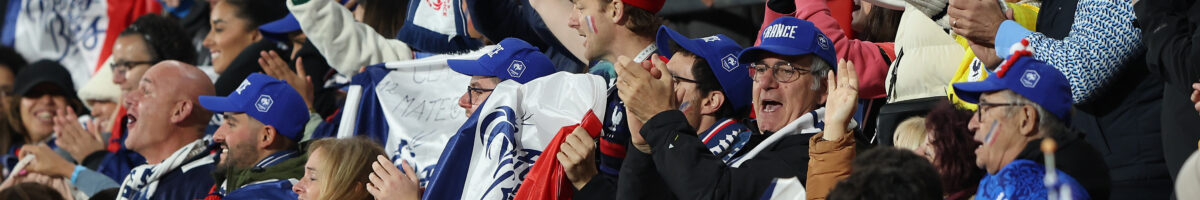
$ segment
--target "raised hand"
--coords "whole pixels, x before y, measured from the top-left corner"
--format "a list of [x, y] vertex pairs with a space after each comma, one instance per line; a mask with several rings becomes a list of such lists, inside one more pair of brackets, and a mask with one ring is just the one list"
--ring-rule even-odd
[[994, 45], [995, 34], [1000, 25], [1007, 17], [998, 1], [994, 0], [950, 0], [950, 4], [947, 8], [947, 14], [950, 18], [950, 24], [954, 32], [976, 43], [989, 46]]
[[302, 58], [297, 57], [295, 64], [294, 72], [288, 69], [289, 65], [274, 51], [261, 51], [258, 61], [264, 72], [268, 75], [284, 81], [293, 87], [301, 96], [310, 110], [314, 110], [312, 106], [314, 97], [311, 78], [306, 72], [303, 66]]
[[407, 162], [403, 162], [402, 165], [404, 172], [402, 173], [395, 167], [391, 163], [386, 157], [379, 155], [376, 162], [372, 163], [373, 172], [369, 175], [370, 183], [366, 184], [367, 191], [377, 200], [390, 199], [419, 200], [421, 196], [421, 188], [419, 188], [419, 179], [415, 171]]
[[858, 80], [853, 63], [845, 60], [839, 60], [837, 77], [833, 72], [829, 72], [827, 80], [828, 88], [825, 118], [826, 123], [824, 137], [827, 140], [831, 141], [839, 139], [845, 135], [848, 131], [846, 129], [850, 120], [856, 109], [858, 96]]
[[89, 128], [85, 130], [82, 125], [78, 123], [78, 119], [73, 109], [68, 107], [57, 111], [57, 115], [53, 119], [54, 124], [53, 129], [58, 135], [56, 142], [55, 140], [56, 145], [68, 152], [72, 158], [78, 162], [82, 162], [87, 156], [98, 151], [104, 150], [104, 142], [101, 136], [99, 126], [96, 121], [87, 122]]
[[[631, 136], [631, 140], [636, 148], [645, 153], [650, 153], [650, 147], [640, 133], [641, 125], [657, 114], [672, 109], [675, 104], [673, 96], [674, 92], [671, 76], [667, 76], [668, 72], [665, 64], [656, 54], [651, 57], [650, 66], [634, 63], [627, 57], [622, 56], [618, 58], [618, 62], [614, 63], [614, 67], [618, 75], [617, 84], [619, 97], [626, 102], [634, 102], [625, 105]], [[657, 74], [651, 72], [658, 72]]]
[[1190, 100], [1195, 103], [1194, 108], [1195, 109], [1199, 112], [1200, 112], [1200, 83], [1194, 83], [1192, 84], [1193, 92], [1191, 95]]

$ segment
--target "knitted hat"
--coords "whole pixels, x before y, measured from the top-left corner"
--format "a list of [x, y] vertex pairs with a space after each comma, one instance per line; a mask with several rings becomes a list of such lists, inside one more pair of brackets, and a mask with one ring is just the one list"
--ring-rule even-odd
[[106, 63], [101, 69], [92, 76], [78, 92], [80, 99], [84, 101], [92, 100], [96, 100], [118, 102], [120, 94], [119, 86], [112, 82], [113, 73], [111, 67]]

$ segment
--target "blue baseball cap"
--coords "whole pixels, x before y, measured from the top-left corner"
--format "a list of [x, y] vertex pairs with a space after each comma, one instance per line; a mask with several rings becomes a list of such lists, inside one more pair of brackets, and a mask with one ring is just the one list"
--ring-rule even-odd
[[835, 72], [837, 68], [836, 53], [834, 49], [833, 42], [822, 32], [812, 22], [791, 17], [782, 17], [775, 20], [769, 25], [763, 29], [760, 35], [760, 43], [758, 46], [747, 48], [740, 53], [739, 60], [744, 63], [751, 63], [760, 60], [762, 52], [768, 52], [780, 55], [789, 56], [794, 56], [812, 54], [828, 63]]
[[245, 113], [266, 125], [271, 125], [281, 134], [293, 141], [297, 142], [301, 139], [305, 126], [310, 118], [307, 106], [298, 92], [285, 82], [261, 73], [254, 73], [247, 77], [236, 90], [227, 97], [207, 96], [199, 96], [199, 102], [203, 107], [214, 112], [226, 112]]
[[1010, 90], [1034, 102], [1055, 115], [1062, 121], [1070, 121], [1069, 111], [1073, 101], [1070, 85], [1065, 76], [1056, 68], [1029, 56], [1013, 55], [1018, 57], [1015, 61], [1011, 58], [995, 72], [989, 72], [988, 78], [982, 81], [957, 83], [953, 84], [954, 91], [963, 101], [977, 104], [982, 93]]
[[301, 31], [301, 27], [299, 23], [294, 16], [295, 15], [289, 13], [288, 15], [280, 19], [259, 26], [259, 30], [263, 33], [264, 36], [276, 41], [285, 42], [289, 40], [288, 35], [293, 32]]
[[523, 84], [540, 77], [554, 73], [556, 70], [548, 57], [543, 54], [535, 47], [522, 40], [514, 38], [508, 38], [501, 41], [494, 50], [485, 54], [474, 60], [447, 60], [448, 64], [452, 70], [464, 74], [474, 76], [492, 76], [500, 78], [501, 81], [508, 80], [513, 80]]
[[705, 59], [722, 88], [723, 93], [735, 110], [740, 110], [751, 104], [751, 93], [752, 81], [744, 64], [738, 62], [738, 54], [742, 51], [742, 47], [733, 40], [723, 35], [719, 34], [703, 38], [691, 39], [665, 26], [660, 26], [656, 38], [659, 54], [669, 58], [673, 57], [673, 51], [670, 44], [672, 41], [697, 56]]

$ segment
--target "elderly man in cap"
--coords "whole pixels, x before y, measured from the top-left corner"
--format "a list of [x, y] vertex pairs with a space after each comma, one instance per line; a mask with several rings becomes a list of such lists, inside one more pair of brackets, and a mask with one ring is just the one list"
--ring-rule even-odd
[[[706, 128], [697, 130], [685, 138], [700, 142], [691, 144], [699, 144], [725, 163], [729, 163], [733, 157], [741, 152], [753, 133], [744, 123], [749, 113], [752, 81], [748, 74], [747, 65], [737, 62], [737, 55], [742, 49], [736, 42], [721, 34], [701, 38], [691, 39], [662, 25], [659, 29], [657, 39], [660, 54], [668, 56], [672, 60], [665, 65], [666, 74], [674, 91], [655, 96], [654, 103], [667, 103], [670, 107], [678, 108], [677, 113], [681, 115], [690, 127]], [[672, 192], [665, 192], [660, 175], [655, 169], [655, 164], [647, 144], [641, 143], [639, 148], [628, 148], [618, 185], [617, 199], [651, 198], [655, 199], [674, 198]], [[569, 147], [568, 143], [564, 143], [563, 151], [583, 151], [577, 147]], [[586, 139], [587, 134], [574, 134], [571, 136]], [[618, 87], [628, 86], [619, 82]]]
[[218, 179], [225, 179], [214, 185], [209, 199], [217, 198], [238, 199], [294, 199], [298, 196], [291, 190], [293, 182], [303, 176], [306, 157], [298, 149], [298, 143], [303, 137], [305, 125], [309, 119], [306, 105], [300, 94], [287, 83], [260, 73], [250, 75], [235, 92], [226, 97], [202, 96], [198, 100], [202, 106], [214, 112], [224, 112], [225, 120], [213, 136], [214, 141], [220, 144], [222, 151], [219, 164], [215, 174]]
[[458, 104], [465, 109], [468, 117], [483, 103], [499, 83], [505, 80], [513, 80], [523, 84], [540, 77], [551, 74], [556, 71], [550, 60], [535, 47], [522, 40], [514, 38], [507, 38], [497, 44], [497, 48], [475, 60], [449, 60], [448, 64], [452, 70], [472, 77], [467, 91], [459, 100]]
[[[753, 80], [751, 105], [759, 120], [749, 124], [752, 130], [757, 130], [743, 150], [728, 163], [711, 154], [699, 139], [678, 139], [694, 136], [696, 132], [682, 112], [673, 110], [669, 103], [658, 97], [673, 90], [668, 76], [656, 80], [645, 70], [637, 66], [619, 64], [621, 97], [641, 104], [626, 104], [632, 119], [646, 122], [640, 132], [636, 132], [634, 137], [643, 136], [655, 165], [661, 175], [665, 186], [680, 199], [748, 199], [761, 197], [776, 178], [796, 177], [802, 180], [807, 174], [809, 137], [823, 132], [836, 137], [849, 134], [849, 127], [817, 126], [825, 123], [823, 119], [847, 120], [829, 122], [829, 124], [848, 124], [849, 117], [854, 111], [851, 105], [856, 97], [854, 76], [850, 75], [837, 82], [840, 96], [828, 97], [831, 104], [837, 102], [838, 107], [827, 114], [824, 107], [827, 97], [826, 91], [836, 88], [829, 81], [835, 58], [832, 43], [810, 22], [788, 17], [775, 20], [764, 32], [761, 45], [743, 50], [737, 57], [739, 63], [751, 63], [747, 75]], [[840, 69], [839, 74], [852, 74], [853, 67], [848, 65]]]
[[[1075, 199], [1087, 199], [1100, 193], [1107, 197], [1107, 185], [1096, 186], [1097, 183], [1107, 183], [1108, 175], [1103, 161], [1096, 150], [1082, 139], [1082, 134], [1069, 131], [1063, 123], [1070, 120], [1072, 99], [1070, 85], [1065, 76], [1057, 69], [1033, 58], [1029, 50], [1021, 50], [1011, 57], [985, 81], [953, 84], [954, 90], [965, 101], [978, 104], [979, 108], [968, 127], [975, 132], [974, 139], [982, 143], [976, 150], [978, 166], [986, 170], [987, 174], [980, 183], [975, 199], [997, 199], [1002, 198], [1043, 199], [1056, 194], [1069, 194]], [[1048, 149], [1042, 145], [1044, 139], [1052, 139], [1057, 145]], [[1047, 168], [1060, 169], [1047, 173]], [[1055, 186], [1049, 191], [1045, 185]], [[1054, 162], [1054, 153], [1060, 159]], [[1052, 181], [1048, 185], [1043, 181]]]

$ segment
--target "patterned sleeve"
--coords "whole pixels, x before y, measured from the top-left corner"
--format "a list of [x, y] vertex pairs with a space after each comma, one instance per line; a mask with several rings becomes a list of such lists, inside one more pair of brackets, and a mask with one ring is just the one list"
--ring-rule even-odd
[[1041, 33], [1031, 32], [1018, 25], [1014, 27], [1011, 22], [1006, 21], [998, 31], [996, 41], [997, 54], [1003, 57], [1008, 57], [1008, 46], [1023, 38], [1029, 39], [1035, 53], [1035, 58], [1046, 62], [1062, 71], [1072, 86], [1072, 95], [1075, 103], [1087, 102], [1094, 95], [1096, 90], [1105, 85], [1120, 71], [1120, 67], [1134, 55], [1141, 43], [1141, 30], [1134, 26], [1135, 17], [1132, 4], [1122, 0], [1080, 0], [1070, 34], [1061, 40], [1051, 38]]

